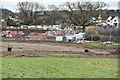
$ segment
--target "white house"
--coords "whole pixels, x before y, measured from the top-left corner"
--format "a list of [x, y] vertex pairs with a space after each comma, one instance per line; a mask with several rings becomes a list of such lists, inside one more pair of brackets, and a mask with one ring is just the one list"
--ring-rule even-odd
[[115, 16], [112, 20], [112, 24], [117, 26], [119, 24], [120, 18], [117, 16]]
[[92, 16], [90, 22], [98, 23], [95, 25], [100, 26], [102, 26], [100, 25], [104, 26], [108, 25], [106, 24], [106, 20], [103, 20], [101, 15], [100, 14], [97, 18], [93, 17]]
[[113, 25], [118, 26], [120, 18], [117, 16], [113, 17], [111, 16], [110, 15], [106, 21], [107, 25]]
[[107, 25], [112, 25], [112, 16], [109, 16], [107, 20], [106, 21]]

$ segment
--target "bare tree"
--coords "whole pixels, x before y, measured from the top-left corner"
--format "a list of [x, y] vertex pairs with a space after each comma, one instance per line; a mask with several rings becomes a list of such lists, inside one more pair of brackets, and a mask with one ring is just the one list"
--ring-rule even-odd
[[67, 10], [68, 14], [70, 15], [69, 18], [73, 24], [81, 26], [83, 26], [83, 27], [82, 31], [85, 32], [85, 26], [89, 25], [94, 24], [91, 20], [91, 18], [99, 15], [101, 10], [107, 6], [108, 5], [103, 2], [82, 2], [72, 3], [74, 2], [70, 3], [72, 2], [68, 2], [64, 5], [64, 9]]
[[58, 16], [59, 12], [58, 8], [59, 9], [56, 5], [48, 5], [48, 8], [50, 12], [49, 16], [51, 23], [51, 25], [55, 24], [56, 19], [58, 19], [59, 15]]
[[39, 11], [42, 11], [46, 8], [44, 6], [39, 4], [36, 2], [19, 2], [17, 5], [18, 11], [19, 9], [19, 14], [20, 18], [24, 21], [24, 24], [28, 24], [27, 25], [32, 23], [35, 22], [36, 18], [37, 20], [37, 15]]

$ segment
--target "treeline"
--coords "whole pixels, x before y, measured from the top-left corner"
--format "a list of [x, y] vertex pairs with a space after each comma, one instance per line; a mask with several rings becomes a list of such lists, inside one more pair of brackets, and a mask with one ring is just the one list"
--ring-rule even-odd
[[[47, 24], [51, 25], [58, 24], [62, 24], [63, 26], [62, 25], [63, 29], [66, 25], [68, 26], [72, 24], [72, 25], [83, 26], [83, 33], [85, 30], [85, 26], [97, 24], [91, 20], [92, 17], [96, 17], [97, 19], [98, 15], [102, 14], [103, 9], [106, 10], [107, 10], [107, 6], [108, 6], [106, 3], [102, 2], [67, 2], [62, 5], [57, 6], [55, 5], [49, 5], [47, 8], [43, 7], [45, 6], [36, 2], [20, 2], [17, 4], [17, 8], [19, 12], [18, 16], [19, 16], [21, 23], [21, 24], [30, 25], [37, 25], [41, 24], [43, 25]], [[105, 17], [108, 14], [104, 14]], [[46, 8], [48, 11], [45, 12]]]
[[120, 43], [120, 25], [117, 27], [118, 28], [114, 30], [110, 29], [112, 30], [108, 29], [110, 30], [96, 29], [92, 29], [85, 31], [86, 35], [85, 34], [85, 39], [92, 41], [99, 41], [103, 42], [107, 41]]

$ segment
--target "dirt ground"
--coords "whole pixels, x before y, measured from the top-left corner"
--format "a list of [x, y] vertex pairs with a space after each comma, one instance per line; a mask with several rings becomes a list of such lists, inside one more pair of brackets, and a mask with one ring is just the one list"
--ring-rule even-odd
[[[64, 51], [79, 52], [84, 52], [85, 49], [87, 49], [91, 52], [101, 54], [99, 53], [105, 54], [109, 54], [109, 51], [102, 49], [94, 49], [96, 48], [93, 49], [89, 48], [85, 48], [81, 46], [81, 48], [79, 45], [79, 47], [75, 45], [71, 45], [67, 44], [65, 45], [61, 45], [54, 43], [47, 44], [49, 43], [45, 44], [47, 43], [29, 43], [21, 42], [23, 43], [9, 42], [0, 42], [0, 44], [2, 47], [2, 51], [7, 51], [7, 49], [8, 45], [12, 46], [13, 51]], [[63, 44], [65, 43], [60, 43]]]
[[[107, 50], [102, 49], [98, 49], [92, 48], [93, 49], [89, 48], [86, 48], [82, 46], [80, 47], [81, 46], [77, 46], [74, 44], [75, 45], [70, 44], [66, 44], [66, 46], [64, 43], [60, 43], [64, 45], [60, 45], [55, 43], [50, 42], [44, 43], [46, 42], [42, 43], [33, 43], [19, 42], [21, 43], [15, 42], [0, 42], [0, 46], [2, 47], [0, 51], [3, 53], [3, 56], [10, 55], [20, 56], [18, 57], [23, 56], [30, 56], [28, 57], [34, 56], [38, 56], [39, 54], [39, 57], [42, 53], [42, 55], [45, 54], [59, 53], [76, 54], [86, 54], [91, 55], [92, 53], [92, 56], [97, 55], [103, 55], [110, 56], [112, 54]], [[12, 52], [9, 52], [7, 51], [8, 45], [12, 46]], [[85, 49], [89, 50], [89, 52], [85, 52], [84, 53]]]

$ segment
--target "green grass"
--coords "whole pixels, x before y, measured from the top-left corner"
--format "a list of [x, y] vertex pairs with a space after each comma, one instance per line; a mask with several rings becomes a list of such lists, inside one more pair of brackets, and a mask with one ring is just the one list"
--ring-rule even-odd
[[108, 44], [104, 44], [100, 42], [92, 42], [90, 43], [84, 43], [81, 45], [88, 47], [100, 48], [107, 49], [115, 49], [119, 46], [117, 45], [120, 45], [120, 44], [116, 43]]
[[116, 78], [118, 77], [117, 72], [118, 74], [118, 69], [117, 64], [118, 66], [118, 60], [114, 58], [22, 58], [8, 57], [4, 57], [3, 60], [2, 66], [3, 70], [2, 77], [5, 78]]

